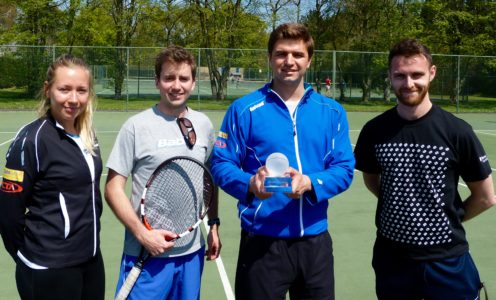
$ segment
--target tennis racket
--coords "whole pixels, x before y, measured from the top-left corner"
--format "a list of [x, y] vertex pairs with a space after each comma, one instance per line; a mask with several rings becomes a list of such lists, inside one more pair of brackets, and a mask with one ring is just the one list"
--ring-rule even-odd
[[[187, 238], [188, 234], [194, 231], [202, 221], [215, 198], [216, 191], [211, 173], [201, 162], [189, 157], [178, 156], [167, 160], [157, 167], [146, 184], [141, 198], [140, 209], [140, 216], [143, 223], [149, 230], [156, 229], [164, 229], [178, 234], [174, 247], [180, 247], [188, 244], [194, 236]], [[115, 300], [123, 300], [127, 298], [140, 274], [149, 256], [145, 248], [141, 247], [139, 257], [134, 265], [116, 296]]]

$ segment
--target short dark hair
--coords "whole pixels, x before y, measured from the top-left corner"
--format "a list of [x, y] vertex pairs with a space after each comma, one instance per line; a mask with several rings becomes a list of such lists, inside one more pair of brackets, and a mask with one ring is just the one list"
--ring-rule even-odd
[[314, 49], [314, 41], [305, 25], [298, 23], [286, 23], [278, 26], [270, 35], [268, 45], [268, 52], [270, 56], [277, 41], [284, 39], [299, 40], [303, 40], [306, 45], [310, 59], [313, 55]]
[[429, 49], [419, 41], [415, 39], [408, 38], [400, 41], [392, 47], [389, 53], [388, 62], [388, 67], [390, 70], [392, 61], [395, 56], [403, 56], [408, 57], [416, 55], [422, 55], [428, 60], [429, 66], [433, 66], [433, 61], [431, 53]]
[[195, 80], [196, 74], [196, 64], [193, 55], [182, 47], [174, 45], [172, 45], [162, 50], [156, 57], [155, 64], [155, 72], [156, 78], [159, 78], [161, 73], [163, 63], [171, 63], [176, 64], [185, 63], [191, 66], [192, 74], [192, 79]]

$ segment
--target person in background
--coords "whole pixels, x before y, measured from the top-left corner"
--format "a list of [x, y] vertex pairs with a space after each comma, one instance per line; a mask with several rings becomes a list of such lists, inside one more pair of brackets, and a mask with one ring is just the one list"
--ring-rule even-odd
[[325, 84], [326, 94], [329, 95], [330, 93], [331, 84], [331, 80], [328, 75], [325, 80]]
[[[241, 236], [236, 274], [235, 291], [236, 299], [285, 299], [287, 291], [292, 299], [334, 299], [334, 282], [332, 242], [328, 229], [327, 212], [329, 199], [345, 191], [352, 182], [354, 167], [354, 158], [349, 137], [348, 124], [344, 108], [335, 101], [315, 92], [303, 79], [312, 59], [314, 43], [306, 27], [301, 23], [282, 24], [271, 33], [268, 46], [268, 56], [272, 70], [273, 80], [262, 88], [235, 101], [226, 112], [215, 146], [212, 162], [212, 173], [219, 186], [238, 200], [239, 217], [241, 221]], [[268, 174], [265, 164], [267, 157], [274, 152], [281, 152], [288, 158], [290, 167], [285, 172], [291, 179], [291, 193], [272, 193], [265, 190], [264, 181]]]
[[317, 93], [320, 93], [321, 91], [321, 85], [320, 78], [318, 77], [316, 77], [315, 82], [316, 89]]
[[[196, 230], [175, 243], [167, 241], [176, 237], [175, 233], [164, 230], [148, 230], [139, 219], [138, 212], [141, 196], [146, 183], [153, 172], [163, 161], [176, 156], [188, 156], [208, 164], [215, 139], [215, 134], [212, 123], [207, 116], [188, 107], [187, 101], [195, 86], [196, 64], [193, 56], [182, 47], [170, 46], [157, 55], [155, 63], [155, 84], [160, 93], [160, 101], [154, 106], [128, 119], [121, 128], [107, 163], [109, 173], [105, 189], [105, 198], [117, 217], [126, 227], [125, 234], [124, 251], [116, 290], [119, 290], [136, 260], [142, 244], [152, 256], [147, 262], [128, 299], [198, 299], [200, 295], [201, 276], [205, 254], [205, 243], [200, 230]], [[212, 260], [220, 256], [221, 244], [218, 230], [220, 225], [216, 202], [208, 212], [210, 230], [208, 236], [207, 259]], [[132, 195], [130, 199], [126, 194], [125, 189], [127, 178], [132, 176]]]
[[102, 203], [99, 183], [102, 170], [102, 162], [98, 145], [92, 123], [95, 95], [90, 68], [82, 59], [69, 55], [63, 55], [54, 61], [48, 69], [42, 90], [38, 119], [22, 127], [14, 139], [7, 153], [0, 196], [0, 228], [5, 247], [16, 263], [16, 282], [20, 298], [26, 300], [33, 299], [104, 299], [105, 280], [104, 265], [100, 251], [100, 217], [102, 213]]
[[[396, 44], [389, 52], [389, 78], [398, 101], [396, 106], [368, 122], [360, 133], [355, 150], [356, 168], [362, 172], [365, 185], [378, 200], [376, 215], [377, 235], [373, 252], [373, 265], [376, 276], [376, 291], [378, 299], [477, 299], [481, 283], [477, 269], [469, 252], [469, 247], [462, 223], [471, 219], [493, 206], [496, 202], [488, 157], [470, 125], [433, 104], [430, 98], [429, 88], [436, 75], [436, 69], [429, 49], [415, 39], [406, 39]], [[470, 191], [469, 196], [463, 201], [457, 187], [461, 176]]]

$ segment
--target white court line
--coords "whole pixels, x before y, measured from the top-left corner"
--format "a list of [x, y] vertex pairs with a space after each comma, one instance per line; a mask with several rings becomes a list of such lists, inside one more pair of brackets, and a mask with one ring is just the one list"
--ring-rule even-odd
[[492, 136], [496, 136], [496, 134], [494, 133], [490, 133], [487, 131], [491, 131], [491, 132], [495, 130], [474, 130], [474, 132], [481, 134], [489, 135]]
[[10, 139], [0, 144], [0, 146], [2, 146], [8, 144], [12, 141], [13, 141], [13, 138]]
[[[233, 291], [226, 272], [221, 256], [219, 255], [217, 259], [215, 260], [217, 267], [224, 289], [226, 297], [227, 300], [234, 300], [235, 298]], [[203, 221], [203, 223], [205, 231], [208, 231], [207, 223], [208, 221], [208, 216], [206, 216]]]

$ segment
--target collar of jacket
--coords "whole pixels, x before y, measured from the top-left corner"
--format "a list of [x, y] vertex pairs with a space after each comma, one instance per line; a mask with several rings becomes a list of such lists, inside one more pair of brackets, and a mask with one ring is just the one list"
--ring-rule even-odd
[[[301, 100], [302, 103], [306, 102], [309, 98], [312, 93], [313, 93], [313, 89], [311, 85], [308, 83], [304, 83], [305, 92]], [[269, 93], [273, 93], [271, 94], [277, 95], [277, 99], [281, 97], [271, 88], [272, 84], [272, 80], [270, 83], [268, 83], [262, 88], [264, 93], [268, 94]]]

